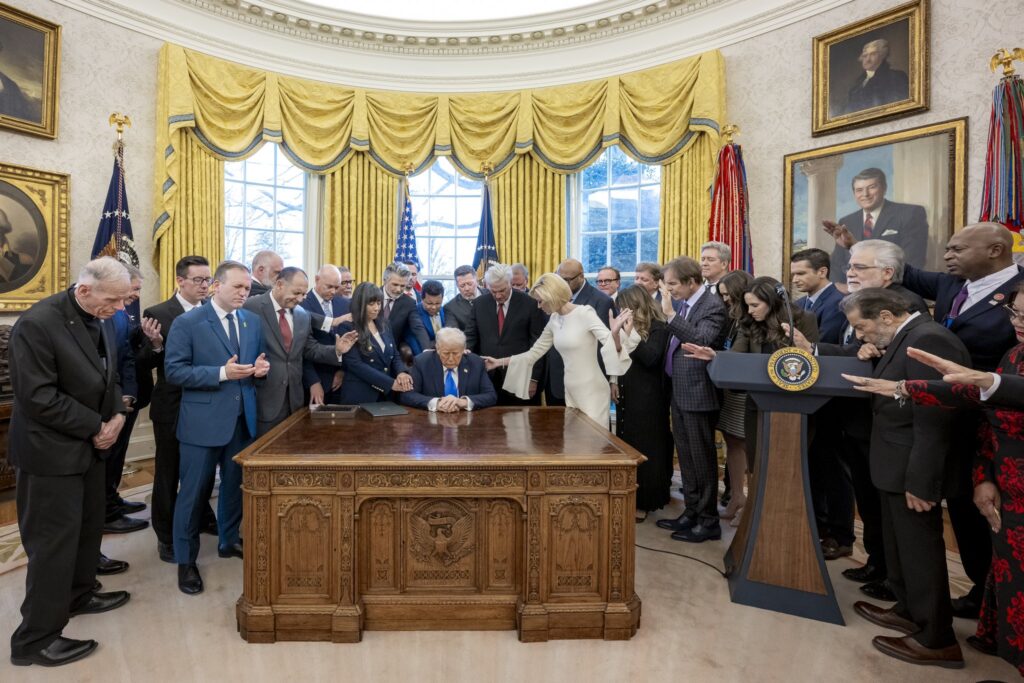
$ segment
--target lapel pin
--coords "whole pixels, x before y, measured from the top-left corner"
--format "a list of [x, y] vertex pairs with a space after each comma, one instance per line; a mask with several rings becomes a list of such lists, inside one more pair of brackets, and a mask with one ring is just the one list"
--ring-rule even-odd
[[997, 302], [1002, 301], [1005, 297], [1006, 296], [1002, 293], [997, 293], [993, 295], [993, 300]]

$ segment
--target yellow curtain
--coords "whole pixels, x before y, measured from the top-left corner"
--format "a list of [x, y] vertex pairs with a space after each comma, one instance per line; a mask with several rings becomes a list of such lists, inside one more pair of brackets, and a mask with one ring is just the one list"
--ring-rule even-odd
[[530, 270], [532, 282], [541, 274], [553, 271], [566, 256], [566, 176], [552, 171], [542, 164], [532, 154], [520, 157], [503, 173], [490, 180], [497, 244], [500, 257], [504, 263], [522, 262]]
[[224, 257], [224, 166], [222, 161], [214, 157], [185, 129], [174, 134], [178, 139], [175, 150], [178, 173], [178, 186], [188, 190], [174, 192], [165, 206], [165, 216], [174, 216], [174, 221], [166, 220], [159, 224], [154, 236], [155, 248], [154, 260], [160, 280], [162, 298], [167, 299], [175, 289], [175, 265], [182, 256], [195, 254], [205, 256], [214, 268]]
[[354, 153], [348, 163], [325, 176], [323, 236], [323, 262], [348, 265], [356, 282], [367, 280], [378, 283], [385, 266], [393, 259], [397, 234], [399, 179], [383, 171], [364, 153]]
[[690, 147], [685, 155], [662, 167], [660, 221], [659, 258], [662, 263], [682, 255], [699, 258], [699, 246], [708, 240], [708, 222], [710, 214], [710, 190], [714, 177], [717, 152], [719, 147], [719, 135], [700, 135]]

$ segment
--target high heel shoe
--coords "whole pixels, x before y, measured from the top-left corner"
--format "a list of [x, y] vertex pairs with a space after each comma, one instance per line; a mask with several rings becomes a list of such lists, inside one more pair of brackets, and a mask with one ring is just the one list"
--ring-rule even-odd
[[729, 526], [733, 528], [737, 528], [741, 525], [743, 511], [743, 507], [741, 505], [736, 511], [734, 515], [729, 522]]
[[721, 510], [719, 514], [720, 519], [727, 520], [732, 520], [737, 517], [742, 508], [745, 503], [745, 499], [738, 501], [734, 500], [730, 501], [730, 504]]

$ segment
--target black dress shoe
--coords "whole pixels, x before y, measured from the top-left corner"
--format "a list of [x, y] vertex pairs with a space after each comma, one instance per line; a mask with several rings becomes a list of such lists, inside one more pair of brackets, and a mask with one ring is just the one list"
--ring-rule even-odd
[[852, 547], [847, 545], [842, 545], [833, 538], [826, 538], [821, 541], [821, 548], [824, 559], [828, 561], [833, 560], [852, 555]]
[[160, 560], [169, 563], [175, 563], [173, 544], [170, 543], [166, 544], [158, 541], [158, 555]]
[[85, 614], [92, 614], [106, 612], [117, 608], [128, 602], [131, 594], [126, 591], [112, 591], [105, 593], [93, 593], [88, 602], [78, 608], [71, 610], [69, 616], [73, 617]]
[[143, 511], [148, 507], [144, 502], [129, 501], [123, 500], [118, 504], [118, 512], [123, 515], [134, 514]]
[[686, 542], [699, 543], [708, 540], [719, 540], [721, 537], [721, 526], [718, 522], [711, 524], [697, 524], [685, 529], [681, 529], [671, 534], [671, 539]]
[[960, 598], [955, 598], [951, 600], [953, 616], [960, 618], [966, 619], [979, 620], [981, 606], [980, 602], [973, 600], [968, 594]]
[[849, 580], [861, 583], [865, 583], [884, 580], [886, 577], [886, 572], [870, 564], [866, 564], [861, 567], [851, 568], [843, 570], [842, 575]]
[[998, 656], [998, 648], [995, 642], [981, 638], [976, 635], [972, 635], [965, 638], [965, 643], [977, 651], [990, 656]]
[[97, 648], [98, 644], [95, 640], [75, 640], [58, 636], [50, 645], [35, 653], [23, 656], [11, 656], [11, 663], [17, 666], [26, 666], [34, 664], [50, 667], [55, 667], [70, 663], [88, 656]]
[[149, 524], [148, 520], [141, 520], [122, 515], [114, 519], [106, 521], [103, 526], [103, 533], [118, 534], [136, 532], [148, 528]]
[[684, 513], [675, 519], [661, 519], [656, 522], [657, 527], [673, 531], [677, 531], [692, 528], [696, 523], [696, 518]]
[[203, 583], [196, 564], [178, 564], [178, 585], [181, 592], [192, 595], [203, 592]]
[[103, 586], [101, 582], [97, 580], [94, 581], [93, 592], [96, 593], [102, 591]]
[[99, 575], [109, 575], [122, 573], [128, 570], [129, 566], [129, 562], [109, 558], [101, 553], [96, 572]]
[[243, 558], [243, 549], [241, 543], [234, 544], [223, 546], [218, 546], [218, 556], [222, 558], [228, 558], [232, 557]]
[[867, 583], [859, 587], [860, 591], [869, 597], [878, 600], [888, 602], [895, 602], [897, 599], [894, 593], [891, 589], [886, 581], [875, 581]]
[[210, 520], [203, 524], [200, 529], [201, 533], [215, 536], [219, 536], [219, 531], [217, 523], [215, 519], [214, 520]]

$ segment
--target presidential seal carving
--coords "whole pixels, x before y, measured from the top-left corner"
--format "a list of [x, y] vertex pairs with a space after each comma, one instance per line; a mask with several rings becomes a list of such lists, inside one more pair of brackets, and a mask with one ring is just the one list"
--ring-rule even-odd
[[814, 385], [818, 379], [820, 370], [817, 360], [811, 353], [796, 347], [783, 347], [772, 354], [769, 359], [767, 368], [770, 379], [775, 386], [786, 391], [803, 391]]
[[456, 509], [443, 510], [435, 509], [431, 511], [410, 516], [410, 525], [413, 557], [425, 564], [440, 564], [446, 567], [453, 565], [471, 552], [474, 548], [473, 537], [473, 517], [469, 514], [460, 515]]

